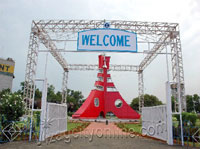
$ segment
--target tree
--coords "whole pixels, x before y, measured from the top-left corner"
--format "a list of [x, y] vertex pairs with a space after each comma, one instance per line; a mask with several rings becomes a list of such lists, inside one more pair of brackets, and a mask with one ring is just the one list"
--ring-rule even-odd
[[130, 105], [132, 108], [133, 109], [137, 111], [139, 111], [139, 97], [137, 97], [133, 99]]
[[37, 88], [36, 87], [35, 94], [35, 99], [36, 101], [41, 100], [42, 96], [42, 92]]
[[55, 87], [52, 85], [50, 85], [47, 90], [47, 100], [48, 102], [61, 103], [62, 98], [62, 94], [59, 92], [55, 93]]
[[83, 97], [82, 92], [78, 91], [76, 91], [68, 89], [67, 93], [67, 97], [68, 111], [73, 112], [74, 112], [82, 105], [83, 101]]
[[186, 97], [187, 111], [188, 112], [195, 112], [200, 113], [200, 97], [196, 94], [192, 95], [194, 96], [190, 95], [187, 95]]
[[[67, 92], [67, 98], [68, 110], [73, 112], [77, 110], [82, 104], [84, 102], [82, 93], [80, 91], [76, 91], [68, 89]], [[50, 102], [57, 103], [61, 103], [62, 99], [62, 93], [60, 91], [56, 92], [55, 91], [55, 87], [52, 85], [50, 85], [47, 89], [47, 101]], [[35, 89], [36, 87], [35, 94], [35, 104], [34, 102], [35, 108], [40, 108], [41, 103], [42, 93], [36, 86]], [[21, 83], [21, 90], [18, 90], [17, 93], [19, 93], [23, 95], [24, 85], [26, 83], [22, 82]]]
[[[80, 91], [76, 91], [68, 89], [67, 92], [67, 99], [68, 109], [71, 109], [73, 111], [77, 110], [80, 106], [81, 104], [82, 106], [82, 101], [83, 97], [82, 93]], [[56, 94], [55, 91], [55, 87], [52, 85], [51, 84], [48, 88], [47, 93], [47, 100], [48, 102], [61, 103], [62, 98], [62, 94], [59, 90]], [[69, 107], [72, 105], [74, 107]]]
[[[163, 104], [157, 97], [153, 95], [145, 94], [144, 97], [144, 107], [149, 107], [153, 106], [162, 105]], [[137, 97], [133, 99], [130, 105], [134, 110], [139, 111], [139, 97]]]

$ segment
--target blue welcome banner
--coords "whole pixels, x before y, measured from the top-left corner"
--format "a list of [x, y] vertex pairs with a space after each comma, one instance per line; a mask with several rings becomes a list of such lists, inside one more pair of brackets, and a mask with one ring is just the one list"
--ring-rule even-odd
[[108, 29], [104, 28], [106, 29], [96, 29], [86, 30], [78, 32], [77, 46], [77, 50], [80, 51], [95, 51], [122, 52], [137, 52], [137, 37], [136, 33], [123, 30], [115, 29]]

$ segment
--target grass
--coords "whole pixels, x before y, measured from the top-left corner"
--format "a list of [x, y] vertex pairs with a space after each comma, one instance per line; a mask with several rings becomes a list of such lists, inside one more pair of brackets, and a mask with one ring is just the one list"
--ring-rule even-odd
[[128, 132], [126, 131], [130, 132], [128, 131], [133, 132], [140, 133], [141, 135], [142, 131], [141, 133], [142, 127], [141, 123], [137, 124], [129, 123], [123, 123], [125, 124], [121, 123], [117, 123], [116, 125], [124, 131]]
[[124, 127], [130, 130], [132, 129], [133, 131], [139, 133], [143, 133], [141, 132], [142, 128], [142, 125], [140, 124], [132, 124], [126, 123], [128, 124], [124, 124]]
[[74, 129], [82, 125], [84, 123], [80, 123], [76, 122], [77, 123], [72, 122], [68, 122], [67, 125], [67, 131], [73, 130]]

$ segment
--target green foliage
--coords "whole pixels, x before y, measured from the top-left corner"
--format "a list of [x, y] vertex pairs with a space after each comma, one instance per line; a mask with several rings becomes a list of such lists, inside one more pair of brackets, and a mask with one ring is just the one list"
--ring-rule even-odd
[[197, 114], [195, 113], [189, 113], [186, 118], [187, 119], [191, 122], [193, 126], [195, 126], [197, 119]]
[[80, 91], [76, 91], [68, 89], [67, 93], [67, 97], [68, 111], [73, 112], [75, 112], [83, 103], [84, 102], [82, 93]]
[[142, 125], [140, 124], [131, 124], [127, 123], [126, 125], [125, 123], [125, 127], [129, 129], [127, 130], [133, 130], [133, 131], [138, 133], [142, 133]]
[[200, 127], [200, 118], [198, 118], [196, 122], [196, 126]]
[[[188, 95], [186, 96], [186, 100], [187, 112], [191, 112], [200, 113], [200, 97], [196, 94], [192, 95]], [[172, 98], [172, 111], [175, 111], [174, 107], [175, 109], [175, 101], [178, 102], [177, 98], [176, 100], [175, 97], [172, 96], [171, 100]], [[178, 106], [176, 110], [177, 112], [178, 110]]]
[[187, 108], [187, 112], [195, 112], [200, 113], [200, 97], [196, 94], [192, 95], [187, 95], [186, 98]]
[[3, 92], [0, 93], [5, 92], [1, 95], [0, 100], [0, 109], [1, 115], [3, 115], [6, 119], [8, 121], [18, 121], [21, 116], [25, 113], [25, 107], [24, 102], [21, 95], [17, 93], [13, 93], [1, 91]]
[[3, 95], [8, 93], [9, 94], [10, 93], [10, 89], [5, 89], [1, 91], [0, 92], [0, 99], [1, 99]]
[[131, 103], [130, 105], [134, 110], [139, 111], [139, 98], [137, 97], [138, 98], [134, 98]]
[[17, 93], [22, 95], [23, 97], [24, 87], [25, 83], [23, 82], [21, 82], [20, 85], [21, 89], [18, 90]]
[[[163, 104], [157, 97], [153, 95], [145, 94], [144, 97], [144, 105], [145, 107], [149, 107], [153, 106], [162, 105]], [[130, 106], [135, 110], [139, 111], [139, 97], [135, 98], [134, 98], [131, 103]]]
[[91, 123], [87, 122], [68, 122], [67, 125], [67, 131], [69, 132], [73, 132], [71, 133], [75, 132], [78, 132], [83, 130]]
[[[82, 105], [83, 101], [82, 98], [83, 100], [83, 96], [81, 92], [80, 91], [76, 91], [68, 89], [67, 92], [67, 97], [68, 111], [74, 112]], [[59, 92], [55, 93], [55, 87], [52, 85], [51, 84], [48, 88], [47, 96], [47, 100], [48, 102], [61, 103], [62, 97], [62, 93], [58, 91]]]
[[62, 98], [62, 94], [59, 92], [55, 93], [55, 87], [52, 85], [50, 85], [47, 90], [47, 100], [48, 102], [61, 103]]
[[[173, 113], [175, 111], [175, 100], [176, 100], [178, 100], [174, 98], [176, 97], [172, 96], [171, 98], [172, 108]], [[178, 110], [178, 106], [176, 110], [177, 112]], [[179, 101], [176, 101], [177, 102]]]
[[68, 116], [72, 117], [71, 116], [75, 113], [73, 112], [72, 112], [68, 111]]
[[34, 117], [36, 120], [36, 126], [39, 127], [40, 121], [40, 111], [34, 111]]
[[[195, 126], [196, 122], [198, 117], [196, 113], [182, 112], [182, 120], [184, 125], [190, 125]], [[180, 124], [180, 115], [179, 114], [175, 114], [174, 117], [176, 117], [177, 121], [179, 121], [179, 126]]]
[[67, 130], [69, 131], [74, 129], [77, 128], [77, 127], [82, 125], [82, 123], [77, 123], [79, 122], [75, 123], [69, 122], [67, 124]]
[[117, 127], [121, 128], [123, 130], [121, 131], [129, 132], [133, 132], [141, 134], [142, 132], [142, 125], [140, 123], [136, 124], [132, 123], [116, 123]]
[[35, 99], [36, 101], [41, 100], [42, 96], [42, 92], [37, 88], [35, 91]]
[[[83, 103], [84, 102], [82, 92], [78, 91], [76, 91], [68, 89], [67, 92], [67, 97], [68, 111], [73, 112], [75, 112]], [[59, 91], [56, 92], [55, 89], [56, 88], [52, 85], [50, 85], [47, 90], [47, 101], [50, 102], [57, 103], [61, 103], [62, 99], [62, 93]], [[36, 87], [35, 94], [35, 109], [40, 108], [40, 104], [42, 96], [42, 92]], [[16, 91], [20, 94], [23, 94], [24, 84], [26, 83], [22, 82], [21, 83], [21, 90]]]

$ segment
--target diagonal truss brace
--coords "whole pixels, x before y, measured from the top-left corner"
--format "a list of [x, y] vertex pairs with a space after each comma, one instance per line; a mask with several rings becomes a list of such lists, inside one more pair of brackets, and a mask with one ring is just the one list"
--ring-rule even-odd
[[36, 26], [37, 27], [33, 29], [33, 31], [38, 37], [41, 43], [42, 42], [44, 44], [47, 49], [49, 49], [49, 50], [52, 55], [62, 67], [63, 69], [67, 69], [67, 63], [66, 61], [60, 52], [58, 52], [56, 45], [52, 42], [50, 36], [45, 32], [47, 31], [43, 30], [37, 26], [35, 22], [33, 20], [33, 22]]

